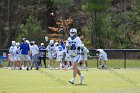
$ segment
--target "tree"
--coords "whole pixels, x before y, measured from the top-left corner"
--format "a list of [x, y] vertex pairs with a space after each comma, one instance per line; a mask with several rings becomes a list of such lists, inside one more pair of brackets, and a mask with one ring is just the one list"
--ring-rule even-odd
[[42, 29], [40, 25], [40, 22], [37, 20], [38, 19], [32, 16], [30, 16], [26, 19], [26, 23], [25, 24], [21, 24], [19, 29], [20, 33], [17, 39], [19, 41], [23, 38], [27, 38], [27, 39], [36, 41], [38, 43], [42, 41], [43, 40], [44, 40], [45, 35], [44, 37], [40, 37], [42, 36]]
[[91, 36], [91, 40], [94, 47], [95, 48], [101, 47], [96, 44], [97, 41], [98, 43], [97, 39], [98, 35], [97, 37], [97, 27], [96, 29], [97, 25], [97, 16], [98, 14], [96, 13], [99, 13], [108, 9], [109, 7], [109, 3], [108, 5], [109, 1], [110, 0], [87, 0], [85, 5], [85, 9], [91, 12], [91, 15], [95, 17], [93, 18], [92, 19], [93, 23], [92, 21], [93, 25], [91, 25], [92, 27]]

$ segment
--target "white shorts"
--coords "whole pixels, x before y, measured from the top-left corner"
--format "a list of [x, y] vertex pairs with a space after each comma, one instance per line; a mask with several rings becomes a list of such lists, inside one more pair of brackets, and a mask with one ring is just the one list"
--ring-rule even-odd
[[104, 61], [108, 60], [107, 55], [102, 55], [104, 56], [99, 56], [99, 60], [104, 60]]
[[62, 62], [63, 56], [64, 55], [58, 55], [56, 59], [56, 61], [61, 62]]
[[11, 55], [10, 58], [11, 63], [12, 62], [16, 61], [16, 56]]
[[65, 59], [65, 61], [69, 62], [70, 60], [70, 56], [66, 56]]
[[78, 55], [74, 57], [71, 57], [71, 62], [75, 62], [79, 63], [80, 61], [80, 55]]
[[87, 56], [81, 56], [80, 60], [83, 61], [87, 61]]
[[49, 59], [53, 59], [57, 56], [54, 54], [50, 54], [49, 52], [48, 57]]
[[20, 61], [21, 60], [20, 55], [16, 55], [15, 59], [16, 57], [16, 61]]

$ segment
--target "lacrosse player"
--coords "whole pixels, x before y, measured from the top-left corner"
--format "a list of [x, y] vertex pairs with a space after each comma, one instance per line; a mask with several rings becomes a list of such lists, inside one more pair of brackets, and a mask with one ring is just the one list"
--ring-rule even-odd
[[33, 67], [35, 63], [36, 69], [37, 70], [39, 70], [39, 67], [37, 62], [39, 61], [39, 49], [37, 45], [36, 46], [35, 41], [31, 41], [30, 45], [31, 43], [31, 53], [32, 59], [32, 63], [31, 70]]
[[65, 43], [64, 41], [65, 47], [65, 51], [64, 49], [65, 57], [65, 69], [72, 69], [72, 64], [71, 64], [69, 51], [68, 41], [66, 41]]
[[64, 50], [63, 48], [60, 44], [60, 43], [57, 42], [55, 43], [56, 47], [56, 57], [57, 55], [56, 60], [59, 64], [58, 70], [59, 69], [63, 69], [63, 60], [62, 62]]
[[71, 80], [70, 79], [69, 83], [74, 84], [77, 73], [80, 77], [80, 84], [82, 84], [84, 78], [79, 69], [78, 68], [78, 64], [80, 60], [80, 47], [79, 47], [82, 43], [81, 39], [77, 36], [77, 29], [73, 28], [71, 28], [70, 31], [70, 37], [68, 39], [68, 44], [69, 42], [68, 46], [69, 44], [69, 49], [71, 60], [73, 67], [73, 76]]
[[81, 44], [81, 48], [80, 46], [81, 49], [80, 50], [81, 58], [80, 61], [81, 59], [80, 64], [80, 70], [82, 70], [82, 65], [84, 62], [85, 66], [85, 70], [88, 71], [88, 68], [87, 59], [89, 51], [84, 45], [85, 44]]
[[[107, 69], [106, 63], [107, 59], [108, 61], [107, 54], [103, 49], [97, 49], [96, 54], [98, 57], [98, 61], [99, 59], [100, 64], [98, 68], [101, 69], [105, 69], [103, 68]], [[101, 62], [104, 61], [104, 64]]]
[[20, 50], [20, 43], [18, 41], [16, 44], [17, 49], [16, 50], [16, 61], [15, 61], [18, 69], [18, 67], [20, 67], [21, 60], [20, 57], [20, 53], [21, 55]]
[[[17, 47], [16, 46], [16, 42], [14, 41], [12, 41], [12, 45], [9, 50], [10, 56], [10, 60], [12, 64], [11, 66], [11, 70], [12, 69], [15, 69], [16, 65], [15, 63], [16, 59], [16, 51]], [[13, 67], [14, 67], [15, 68], [13, 68]]]
[[49, 44], [46, 49], [48, 51], [48, 55], [47, 55], [49, 59], [49, 61], [48, 68], [51, 69], [51, 64], [54, 60], [54, 59], [56, 56], [56, 49], [54, 45], [54, 40], [50, 40]]

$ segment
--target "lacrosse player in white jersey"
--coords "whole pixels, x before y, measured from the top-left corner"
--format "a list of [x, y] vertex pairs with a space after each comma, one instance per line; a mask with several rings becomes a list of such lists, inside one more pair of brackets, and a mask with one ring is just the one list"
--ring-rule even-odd
[[58, 68], [55, 69], [62, 69], [63, 67], [63, 60], [62, 62], [64, 50], [62, 46], [61, 47], [60, 43], [57, 42], [55, 43], [56, 47], [56, 57], [57, 55], [56, 60], [59, 64]]
[[77, 73], [80, 77], [80, 84], [82, 84], [84, 78], [79, 69], [78, 68], [78, 64], [80, 60], [80, 46], [82, 43], [81, 39], [77, 36], [77, 29], [73, 28], [71, 28], [70, 31], [70, 37], [68, 39], [68, 44], [69, 42], [68, 46], [69, 44], [69, 49], [71, 60], [73, 67], [73, 76], [71, 80], [70, 79], [69, 83], [74, 84]]
[[50, 42], [46, 49], [48, 52], [47, 57], [48, 55], [49, 61], [48, 68], [51, 69], [51, 64], [54, 60], [54, 59], [56, 56], [56, 49], [54, 45], [54, 40], [50, 40]]
[[31, 53], [32, 59], [32, 63], [31, 70], [33, 67], [35, 63], [36, 69], [37, 70], [39, 70], [39, 67], [37, 62], [39, 61], [39, 49], [37, 45], [36, 46], [35, 41], [31, 41], [30, 45], [31, 43]]
[[10, 55], [10, 59], [12, 63], [11, 68], [11, 69], [15, 69], [16, 63], [15, 65], [16, 57], [16, 51], [17, 47], [16, 46], [16, 42], [14, 41], [12, 41], [12, 45], [9, 50]]
[[[96, 54], [98, 57], [98, 61], [99, 59], [100, 64], [98, 68], [101, 69], [107, 69], [106, 63], [107, 59], [108, 61], [107, 54], [103, 49], [97, 49]], [[101, 62], [104, 61], [104, 64]]]
[[72, 69], [72, 66], [70, 60], [71, 62], [70, 58], [69, 49], [68, 41], [66, 41], [65, 43], [64, 41], [65, 47], [65, 51], [64, 49], [65, 57], [65, 69]]
[[82, 70], [82, 65], [84, 62], [85, 66], [85, 70], [88, 71], [88, 68], [87, 59], [89, 51], [84, 45], [85, 44], [81, 44], [81, 48], [80, 46], [81, 49], [80, 50], [81, 58], [80, 61], [81, 59], [80, 64], [80, 70]]
[[21, 63], [20, 54], [21, 54], [20, 51], [20, 43], [18, 41], [16, 44], [17, 49], [16, 47], [16, 60], [15, 61], [17, 68], [19, 68]]

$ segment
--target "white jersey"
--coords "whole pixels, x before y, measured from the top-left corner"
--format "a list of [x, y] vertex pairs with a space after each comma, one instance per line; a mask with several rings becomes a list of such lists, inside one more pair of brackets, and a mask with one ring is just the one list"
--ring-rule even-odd
[[58, 46], [56, 46], [56, 52], [58, 56], [61, 55], [63, 56], [64, 50], [62, 46], [60, 45]]
[[108, 60], [107, 55], [107, 53], [102, 49], [97, 49], [98, 52], [99, 50], [99, 56], [98, 54], [99, 60]]
[[21, 52], [20, 51], [20, 47], [17, 47], [16, 52], [16, 61], [20, 61], [20, 56]]
[[77, 37], [73, 39], [70, 37], [68, 39], [69, 50], [71, 62], [79, 62], [80, 60], [80, 49], [77, 48], [82, 44], [82, 43], [81, 39], [78, 37]]
[[57, 47], [53, 46], [48, 45], [46, 49], [48, 52], [48, 56], [50, 59], [54, 59], [52, 58], [56, 57], [56, 48]]
[[85, 47], [83, 48], [81, 48], [81, 55], [83, 56], [87, 56], [87, 55], [89, 52], [89, 50]]
[[13, 56], [17, 55], [16, 54], [17, 47], [15, 46], [11, 46], [9, 50], [10, 54]]
[[77, 37], [74, 39], [73, 40], [70, 36], [68, 39], [68, 42], [70, 49], [69, 48], [70, 56], [75, 56], [79, 53], [78, 46], [80, 46], [82, 43], [81, 39], [78, 37]]
[[32, 56], [33, 56], [39, 53], [39, 49], [37, 45], [33, 45], [29, 47], [32, 48], [30, 50], [32, 54]]
[[56, 46], [56, 53], [57, 57], [56, 60], [58, 61], [62, 61], [64, 50], [62, 46], [60, 45], [58, 46]]
[[89, 51], [86, 47], [82, 47], [84, 48], [81, 48], [80, 52], [81, 56], [81, 60], [83, 61], [87, 61], [87, 55], [89, 52]]
[[10, 61], [14, 62], [15, 60], [16, 62], [16, 53], [17, 47], [15, 46], [11, 46], [9, 50], [10, 55], [11, 53], [10, 57]]

